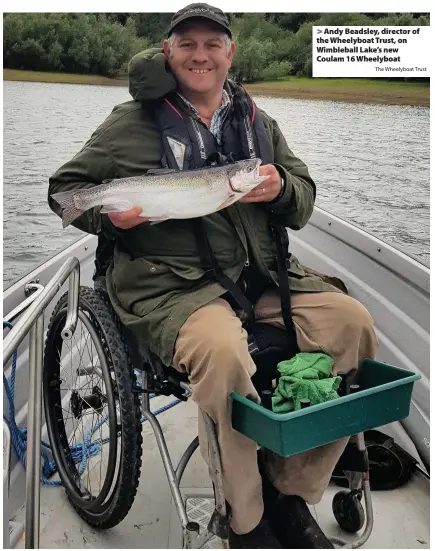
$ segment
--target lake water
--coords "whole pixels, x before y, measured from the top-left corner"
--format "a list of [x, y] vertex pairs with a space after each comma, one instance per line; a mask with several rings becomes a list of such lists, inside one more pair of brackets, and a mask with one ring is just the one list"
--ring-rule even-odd
[[[317, 186], [317, 205], [332, 213], [361, 227], [427, 265], [429, 261], [429, 108], [420, 107], [354, 104], [326, 101], [314, 101], [258, 97], [256, 103], [277, 120], [291, 150], [306, 163]], [[3, 200], [4, 232], [4, 287], [49, 258], [55, 253], [85, 234], [72, 227], [62, 230], [60, 219], [49, 209], [47, 202], [48, 178], [56, 169], [75, 155], [116, 104], [130, 100], [127, 88], [79, 85], [13, 82], [4, 81], [4, 177]]]

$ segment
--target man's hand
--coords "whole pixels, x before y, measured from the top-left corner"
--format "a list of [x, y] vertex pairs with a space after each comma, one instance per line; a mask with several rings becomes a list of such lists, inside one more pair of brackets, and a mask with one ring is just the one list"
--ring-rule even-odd
[[129, 229], [148, 221], [148, 219], [143, 217], [139, 216], [143, 209], [139, 207], [136, 207], [128, 211], [122, 212], [116, 212], [108, 213], [108, 216], [114, 226], [121, 229]]
[[275, 166], [271, 164], [260, 166], [259, 171], [259, 176], [269, 176], [269, 177], [238, 201], [241, 203], [266, 202], [273, 201], [280, 193], [282, 188], [281, 177]]

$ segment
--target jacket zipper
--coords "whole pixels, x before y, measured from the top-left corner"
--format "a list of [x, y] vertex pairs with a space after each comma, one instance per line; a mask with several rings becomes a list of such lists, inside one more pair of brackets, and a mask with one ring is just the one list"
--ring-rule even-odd
[[191, 121], [197, 138], [200, 151], [200, 154], [201, 158], [205, 160], [207, 157], [204, 144], [200, 130], [198, 124], [196, 120], [192, 118]]

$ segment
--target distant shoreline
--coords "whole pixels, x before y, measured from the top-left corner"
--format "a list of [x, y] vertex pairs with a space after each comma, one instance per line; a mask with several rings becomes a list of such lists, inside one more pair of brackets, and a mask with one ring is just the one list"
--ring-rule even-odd
[[[290, 77], [285, 80], [246, 84], [246, 87], [251, 94], [298, 99], [340, 101], [362, 103], [419, 106], [430, 106], [430, 88], [429, 84], [417, 82], [385, 81], [362, 79], [328, 79], [324, 78], [312, 79], [301, 77]], [[129, 81], [125, 78], [109, 78], [101, 76], [27, 71], [19, 70], [3, 69], [3, 81], [17, 81], [97, 85], [120, 86], [127, 86]]]
[[83, 84], [94, 85], [127, 86], [128, 82], [127, 79], [118, 79], [95, 75], [87, 75], [63, 73], [40, 72], [9, 69], [3, 69], [3, 81], [10, 81], [40, 82], [51, 83]]

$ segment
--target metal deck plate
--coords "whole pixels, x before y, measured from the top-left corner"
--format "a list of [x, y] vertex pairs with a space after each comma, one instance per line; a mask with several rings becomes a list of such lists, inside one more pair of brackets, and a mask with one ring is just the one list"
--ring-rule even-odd
[[[214, 501], [213, 497], [193, 496], [189, 496], [186, 500], [186, 505], [187, 515], [190, 521], [197, 522], [200, 526], [200, 534], [204, 533], [207, 529], [208, 524], [214, 509]], [[204, 545], [203, 549], [222, 549], [221, 540], [215, 536]]]

